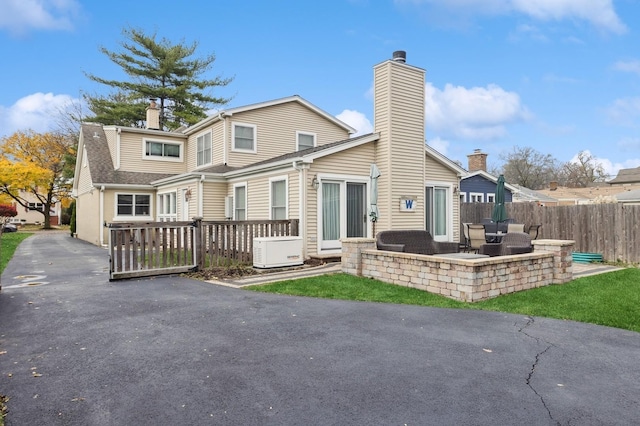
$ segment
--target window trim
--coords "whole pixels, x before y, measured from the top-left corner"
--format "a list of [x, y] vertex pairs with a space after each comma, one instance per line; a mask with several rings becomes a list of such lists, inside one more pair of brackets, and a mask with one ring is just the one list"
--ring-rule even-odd
[[[153, 193], [149, 192], [140, 193], [136, 192], [116, 192], [114, 195], [114, 220], [119, 220], [136, 221], [153, 220], [153, 214], [154, 208], [153, 204], [154, 198]], [[149, 197], [149, 215], [135, 215], [135, 200], [132, 206], [132, 210], [134, 214], [130, 215], [118, 215], [118, 197], [121, 195], [130, 195], [134, 196], [134, 201], [136, 196], [145, 195]]]
[[[176, 141], [159, 138], [151, 138], [143, 137], [142, 142], [142, 159], [146, 161], [157, 161], [178, 162], [183, 162], [184, 145], [182, 141]], [[179, 157], [173, 157], [161, 155], [162, 156], [156, 155], [147, 154], [147, 143], [157, 143], [165, 145], [175, 145], [179, 147]]]
[[[257, 139], [258, 141], [257, 132], [257, 126], [252, 124], [237, 122], [232, 122], [232, 151], [234, 152], [253, 153], [257, 153]], [[236, 145], [236, 127], [249, 127], [253, 129], [253, 149], [237, 148]]]
[[495, 203], [495, 193], [487, 193], [486, 196], [486, 202], [489, 203]]
[[[284, 202], [285, 216], [285, 220], [289, 218], [289, 208], [288, 210], [289, 202], [289, 188], [288, 175], [280, 176], [269, 178], [269, 220], [276, 220], [273, 216], [273, 211], [274, 207], [273, 202], [273, 184], [277, 182], [284, 182], [285, 186], [285, 198]], [[274, 206], [277, 208], [278, 206]]]
[[[156, 212], [157, 220], [160, 221], [177, 221], [177, 202], [178, 198], [176, 189], [171, 191], [169, 191], [158, 193], [156, 198], [158, 208]], [[167, 196], [169, 196], [169, 202], [170, 200], [169, 209], [170, 211], [172, 206], [174, 210], [167, 213], [162, 211], [165, 206], [165, 201], [162, 199]], [[171, 195], [173, 195], [173, 204], [171, 204]]]
[[248, 220], [248, 185], [246, 181], [244, 182], [237, 183], [233, 185], [233, 220], [239, 220], [241, 219], [237, 219], [237, 201], [238, 197], [236, 192], [239, 187], [245, 187], [244, 208], [244, 213], [245, 218], [241, 220], [247, 220]]
[[[213, 161], [213, 133], [211, 129], [208, 130], [196, 135], [195, 140], [195, 160], [196, 168], [204, 167], [212, 165]], [[198, 165], [198, 156], [199, 152], [198, 147], [198, 139], [202, 137], [204, 138], [208, 133], [210, 137], [210, 143], [211, 145], [209, 149], [210, 153], [209, 161]]]
[[[469, 192], [469, 198], [470, 202], [476, 202], [483, 203], [484, 201], [484, 193], [474, 192]], [[479, 201], [475, 201], [473, 200], [474, 196], [479, 198]]]
[[296, 131], [296, 151], [301, 151], [300, 145], [300, 141], [299, 137], [302, 135], [307, 136], [311, 136], [313, 139], [313, 143], [312, 147], [308, 148], [304, 148], [304, 149], [308, 149], [313, 148], [317, 146], [317, 134], [315, 133], [303, 131]]
[[462, 203], [466, 203], [467, 201], [467, 193], [465, 192], [460, 192], [460, 202]]

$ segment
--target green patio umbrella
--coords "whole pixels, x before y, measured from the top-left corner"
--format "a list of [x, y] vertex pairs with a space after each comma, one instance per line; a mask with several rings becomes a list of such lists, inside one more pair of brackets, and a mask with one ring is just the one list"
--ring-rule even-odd
[[504, 187], [505, 181], [504, 177], [501, 173], [497, 181], [497, 185], [495, 195], [495, 203], [492, 214], [492, 220], [497, 223], [504, 222], [507, 218], [507, 213], [505, 203], [505, 191]]

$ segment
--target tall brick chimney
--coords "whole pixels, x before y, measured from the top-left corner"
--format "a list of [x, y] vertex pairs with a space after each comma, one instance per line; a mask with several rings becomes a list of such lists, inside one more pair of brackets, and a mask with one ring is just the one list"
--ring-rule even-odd
[[467, 155], [468, 159], [468, 171], [471, 172], [481, 170], [486, 172], [487, 166], [486, 159], [488, 154], [482, 153], [480, 149], [475, 149], [473, 154]]
[[146, 110], [146, 124], [145, 128], [148, 129], [160, 130], [160, 125], [159, 121], [160, 117], [160, 112], [158, 106], [157, 108], [156, 99], [152, 98], [149, 105]]

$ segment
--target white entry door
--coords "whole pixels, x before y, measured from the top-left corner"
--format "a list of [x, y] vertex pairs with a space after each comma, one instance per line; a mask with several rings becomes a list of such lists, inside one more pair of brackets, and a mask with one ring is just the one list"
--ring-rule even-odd
[[187, 199], [187, 193], [188, 189], [183, 189], [182, 192], [182, 203], [181, 220], [183, 221], [187, 221], [191, 220], [191, 219], [189, 215], [189, 202]]

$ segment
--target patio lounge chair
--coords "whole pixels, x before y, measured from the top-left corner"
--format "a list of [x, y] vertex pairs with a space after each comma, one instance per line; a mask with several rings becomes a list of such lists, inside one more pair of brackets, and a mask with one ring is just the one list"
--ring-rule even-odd
[[479, 254], [485, 254], [490, 256], [509, 255], [528, 253], [533, 252], [533, 247], [531, 243], [531, 239], [528, 233], [520, 232], [511, 232], [503, 235], [501, 243], [488, 243], [481, 246], [479, 250]]
[[481, 246], [486, 243], [485, 226], [481, 224], [469, 224], [467, 228], [468, 228], [469, 240], [469, 248], [477, 253]]
[[459, 252], [459, 244], [456, 242], [439, 242], [434, 240], [429, 231], [423, 230], [390, 230], [379, 232], [376, 237], [377, 250], [382, 250], [430, 255], [434, 254], [455, 253]]
[[542, 226], [540, 225], [530, 225], [528, 230], [528, 234], [529, 234], [532, 240], [534, 240], [538, 238], [539, 232], [539, 228]]
[[513, 223], [509, 223], [507, 226], [507, 233], [518, 232], [524, 232], [524, 224]]

